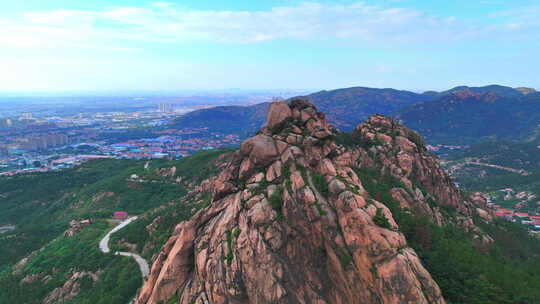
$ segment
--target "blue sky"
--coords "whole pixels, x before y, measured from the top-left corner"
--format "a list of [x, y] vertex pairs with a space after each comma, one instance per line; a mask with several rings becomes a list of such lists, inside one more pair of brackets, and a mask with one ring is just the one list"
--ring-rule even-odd
[[327, 89], [354, 86], [389, 87], [413, 90], [440, 90], [463, 84], [476, 85], [499, 84], [540, 88], [540, 79], [537, 75], [540, 65], [540, 0], [454, 0], [304, 1], [282, 0], [233, 1], [229, 0], [144, 1], [138, 0], [27, 0], [23, 1], [3, 1], [0, 10], [0, 91], [36, 91], [187, 90], [208, 90], [234, 88], [252, 89]]

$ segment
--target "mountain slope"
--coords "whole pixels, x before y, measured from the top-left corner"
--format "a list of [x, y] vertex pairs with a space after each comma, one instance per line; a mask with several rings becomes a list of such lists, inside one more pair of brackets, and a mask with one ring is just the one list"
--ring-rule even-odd
[[[149, 161], [117, 160], [101, 160], [89, 162], [77, 167], [59, 172], [31, 174], [0, 178], [0, 225], [7, 223], [15, 225], [17, 229], [0, 235], [0, 303], [95, 303], [122, 304], [130, 301], [142, 284], [139, 268], [131, 258], [102, 253], [97, 246], [100, 239], [116, 224], [110, 221], [113, 211], [126, 211], [133, 215], [138, 215], [139, 219], [113, 235], [111, 242], [113, 250], [135, 252], [150, 260], [169, 237], [173, 229], [172, 224], [190, 218], [193, 212], [205, 206], [206, 198], [191, 194], [200, 181], [219, 171], [218, 165], [229, 152], [220, 150], [202, 152], [180, 160], [153, 160]], [[71, 225], [85, 219], [90, 219], [88, 225]]]
[[533, 89], [529, 88], [513, 88], [505, 86], [497, 85], [489, 85], [481, 87], [458, 86], [446, 91], [441, 92], [438, 94], [440, 97], [448, 95], [454, 93], [462, 91], [470, 91], [480, 95], [488, 93], [493, 93], [499, 96], [507, 98], [519, 98], [530, 93], [537, 92]]
[[[404, 107], [419, 102], [433, 100], [432, 96], [391, 89], [379, 89], [358, 87], [324, 91], [300, 97], [311, 102], [326, 114], [330, 123], [343, 130], [351, 130], [360, 122], [372, 115], [378, 113], [388, 115]], [[189, 127], [200, 128], [207, 127], [211, 130], [227, 133], [235, 133], [244, 136], [251, 136], [261, 127], [265, 120], [268, 103], [249, 106], [240, 106], [220, 107], [198, 110], [187, 114], [175, 121], [174, 126], [182, 128]]]
[[415, 225], [414, 215], [437, 227], [452, 225], [469, 232], [487, 246], [492, 240], [473, 223], [472, 217], [480, 214], [489, 219], [489, 213], [463, 197], [439, 165], [435, 157], [427, 152], [420, 136], [383, 116], [375, 116], [357, 127], [352, 134], [336, 133], [311, 103], [296, 99], [287, 104], [280, 102], [271, 105], [266, 125], [258, 135], [245, 141], [222, 172], [202, 184], [200, 190], [214, 193], [211, 204], [188, 221], [180, 223], [154, 263], [150, 276], [138, 298], [137, 303], [239, 303], [445, 303], [439, 288], [402, 232]]
[[328, 91], [323, 91], [304, 96], [297, 97], [306, 100], [314, 104], [321, 112], [325, 113], [329, 123], [342, 130], [351, 130], [358, 124], [372, 115], [377, 114], [389, 115], [402, 108], [419, 102], [430, 101], [432, 97], [425, 95], [402, 90], [388, 89], [380, 89], [361, 87], [346, 88]]
[[456, 90], [436, 100], [428, 103], [418, 103], [397, 113], [396, 118], [409, 127], [422, 133], [430, 143], [465, 144], [477, 142], [490, 137], [495, 137], [513, 140], [527, 137], [536, 136], [537, 128], [540, 123], [540, 93], [530, 93], [525, 95], [518, 91], [510, 88], [504, 89], [498, 88], [494, 92], [489, 88], [483, 88]]
[[264, 122], [269, 103], [263, 103], [250, 106], [223, 106], [206, 109], [197, 110], [189, 113], [177, 119], [172, 125], [180, 128], [208, 128], [210, 131], [226, 133], [234, 133], [244, 137], [253, 135], [254, 131], [258, 130]]

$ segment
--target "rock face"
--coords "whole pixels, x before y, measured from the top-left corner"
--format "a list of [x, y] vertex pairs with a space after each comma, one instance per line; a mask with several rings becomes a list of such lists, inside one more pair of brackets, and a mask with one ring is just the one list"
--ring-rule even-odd
[[89, 277], [93, 281], [97, 281], [102, 272], [103, 271], [99, 271], [95, 273], [91, 272], [73, 272], [68, 280], [64, 284], [64, 285], [53, 290], [42, 302], [44, 304], [63, 303], [61, 302], [67, 301], [77, 296], [80, 291], [80, 287], [81, 285], [79, 281], [85, 277]]
[[313, 104], [300, 100], [294, 100], [287, 104], [279, 101], [270, 107], [268, 122], [258, 135], [245, 141], [219, 176], [206, 181], [201, 188], [213, 193], [212, 203], [188, 221], [179, 224], [155, 261], [150, 275], [136, 301], [140, 304], [165, 302], [176, 296], [180, 303], [445, 303], [438, 286], [423, 266], [415, 251], [410, 248], [384, 201], [378, 201], [376, 193], [368, 193], [358, 173], [360, 168], [367, 168], [400, 181], [401, 186], [392, 189], [391, 196], [404, 208], [424, 214], [439, 225], [447, 221], [441, 212], [441, 206], [450, 205], [458, 211], [459, 223], [466, 222], [472, 230], [477, 229], [469, 219], [476, 209], [470, 202], [465, 201], [433, 156], [427, 152], [419, 135], [382, 116], [373, 116], [350, 134], [353, 145], [337, 144], [339, 135], [326, 122], [324, 114], [317, 112]]

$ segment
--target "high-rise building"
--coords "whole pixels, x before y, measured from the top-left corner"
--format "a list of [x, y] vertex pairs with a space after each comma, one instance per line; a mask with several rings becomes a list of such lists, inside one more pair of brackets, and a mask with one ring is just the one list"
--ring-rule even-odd
[[33, 116], [32, 113], [22, 113], [19, 119], [20, 120], [33, 120]]
[[173, 108], [171, 104], [164, 103], [160, 103], [158, 107], [158, 111], [162, 113], [171, 113]]
[[51, 148], [63, 146], [69, 144], [69, 139], [67, 135], [63, 134], [55, 133], [49, 134], [37, 134], [31, 135], [17, 139], [17, 146], [19, 149], [31, 151], [40, 150], [45, 150]]

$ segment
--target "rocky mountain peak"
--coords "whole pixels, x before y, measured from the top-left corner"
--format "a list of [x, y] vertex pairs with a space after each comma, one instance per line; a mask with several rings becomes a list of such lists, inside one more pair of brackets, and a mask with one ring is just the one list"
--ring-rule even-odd
[[[204, 182], [199, 189], [214, 194], [211, 204], [193, 216], [190, 221], [180, 223], [154, 262], [151, 273], [135, 303], [158, 303], [174, 298], [177, 303], [444, 303], [440, 290], [400, 231], [392, 210], [423, 214], [439, 226], [450, 220], [470, 230], [476, 230], [470, 216], [475, 210], [472, 202], [464, 199], [433, 156], [426, 152], [421, 136], [386, 117], [377, 114], [355, 128], [353, 133], [340, 133], [327, 124], [325, 117], [311, 103], [299, 99], [288, 102], [276, 102], [270, 106], [266, 124], [257, 135], [245, 141], [220, 174]], [[444, 215], [441, 206], [452, 206], [456, 211], [451, 220]]]
[[322, 139], [332, 134], [331, 128], [326, 121], [325, 115], [317, 110], [314, 105], [306, 101], [299, 99], [294, 99], [288, 104], [282, 101], [272, 103], [269, 108], [267, 118], [267, 122], [263, 128], [262, 133], [273, 135], [281, 133], [286, 130], [288, 133], [310, 135], [316, 138]]
[[538, 92], [533, 88], [523, 87], [519, 87], [514, 89], [516, 90], [523, 94], [524, 95], [526, 95]]
[[453, 99], [458, 101], [467, 100], [477, 101], [484, 102], [494, 102], [502, 98], [498, 93], [493, 91], [481, 92], [476, 92], [472, 90], [467, 88], [462, 90], [452, 92], [447, 98]]

